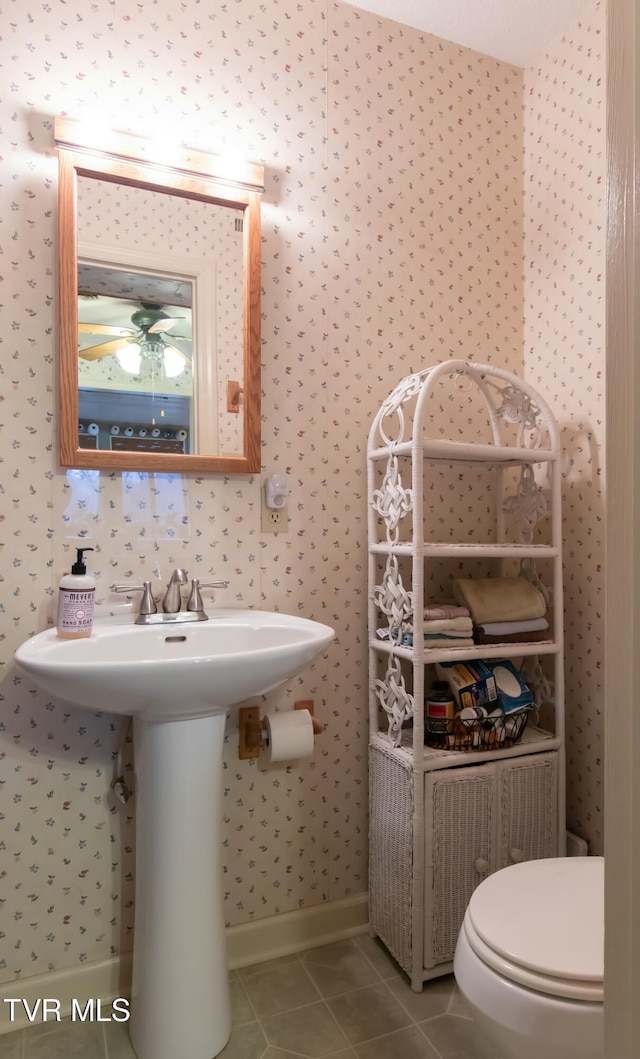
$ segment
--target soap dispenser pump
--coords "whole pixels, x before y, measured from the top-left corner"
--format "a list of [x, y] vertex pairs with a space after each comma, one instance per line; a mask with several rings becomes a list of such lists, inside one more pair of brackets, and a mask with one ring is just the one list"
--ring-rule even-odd
[[92, 631], [95, 596], [95, 581], [87, 572], [84, 557], [85, 551], [93, 551], [93, 548], [78, 548], [76, 561], [72, 566], [71, 573], [66, 575], [61, 579], [59, 587], [56, 629], [58, 637], [65, 639], [73, 639], [91, 636]]

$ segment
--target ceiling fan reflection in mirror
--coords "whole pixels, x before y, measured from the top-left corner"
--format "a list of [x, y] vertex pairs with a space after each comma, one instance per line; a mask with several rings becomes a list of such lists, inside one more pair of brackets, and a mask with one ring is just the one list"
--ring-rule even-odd
[[[193, 287], [191, 280], [184, 277], [130, 268], [115, 267], [108, 263], [85, 260], [78, 261], [78, 320], [79, 356], [89, 362], [114, 354], [122, 368], [131, 375], [175, 377], [192, 365], [192, 321]], [[93, 336], [111, 336], [109, 340], [96, 342]]]
[[[133, 375], [139, 375], [147, 369], [153, 374], [159, 372], [167, 377], [174, 377], [181, 374], [187, 364], [191, 365], [191, 311], [186, 307], [164, 306], [143, 302], [137, 307], [129, 301], [124, 304], [134, 309], [130, 317], [131, 327], [105, 321], [122, 319], [124, 306], [121, 299], [92, 295], [80, 295], [80, 301], [86, 300], [92, 302], [90, 316], [97, 318], [90, 321], [79, 319], [78, 328], [81, 344], [78, 355], [86, 361], [95, 361], [114, 353], [122, 368]], [[83, 336], [112, 336], [109, 340], [87, 345], [83, 341]], [[164, 335], [180, 324], [183, 334]], [[181, 315], [173, 315], [177, 310]], [[79, 316], [87, 314], [80, 311]]]

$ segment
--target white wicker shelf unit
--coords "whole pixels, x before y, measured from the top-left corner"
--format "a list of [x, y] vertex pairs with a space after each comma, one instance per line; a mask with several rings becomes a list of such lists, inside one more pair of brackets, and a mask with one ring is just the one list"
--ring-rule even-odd
[[[453, 359], [405, 378], [383, 403], [372, 424], [368, 442], [370, 790], [370, 837], [369, 890], [371, 926], [410, 977], [417, 992], [427, 979], [450, 972], [457, 935], [471, 892], [488, 874], [514, 861], [563, 854], [565, 834], [564, 702], [560, 447], [556, 421], [541, 396], [517, 376], [495, 367]], [[431, 748], [424, 743], [424, 696], [438, 662], [477, 658], [516, 658], [536, 691], [539, 710], [519, 741], [507, 748], [464, 751]], [[551, 637], [543, 642], [425, 648], [422, 610], [438, 591], [444, 599], [455, 578], [477, 574], [521, 575], [533, 580], [547, 597]], [[441, 435], [463, 431], [467, 434], [483, 430], [489, 436], [462, 442]], [[408, 629], [413, 642], [400, 643]], [[450, 518], [460, 498], [458, 518]]]

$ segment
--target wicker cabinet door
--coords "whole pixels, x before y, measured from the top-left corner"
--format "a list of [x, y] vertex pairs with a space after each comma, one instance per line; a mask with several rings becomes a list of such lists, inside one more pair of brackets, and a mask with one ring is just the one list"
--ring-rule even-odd
[[507, 760], [499, 763], [500, 783], [499, 831], [500, 835], [499, 868], [524, 860], [541, 859], [558, 855], [557, 799], [558, 779], [558, 753], [549, 753]]
[[497, 787], [497, 773], [493, 763], [482, 766], [438, 771], [425, 776], [425, 885], [424, 966], [428, 968], [453, 959], [457, 938], [470, 896], [479, 883], [496, 868], [495, 832], [495, 799]]

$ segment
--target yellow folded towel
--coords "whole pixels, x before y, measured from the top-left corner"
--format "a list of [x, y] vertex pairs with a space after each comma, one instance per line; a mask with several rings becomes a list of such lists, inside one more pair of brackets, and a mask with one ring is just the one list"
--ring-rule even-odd
[[540, 590], [523, 577], [501, 578], [497, 577], [484, 579], [457, 579], [454, 583], [454, 594], [457, 601], [468, 608], [476, 625], [489, 622], [520, 621], [530, 620], [543, 617], [546, 612], [546, 603]]

